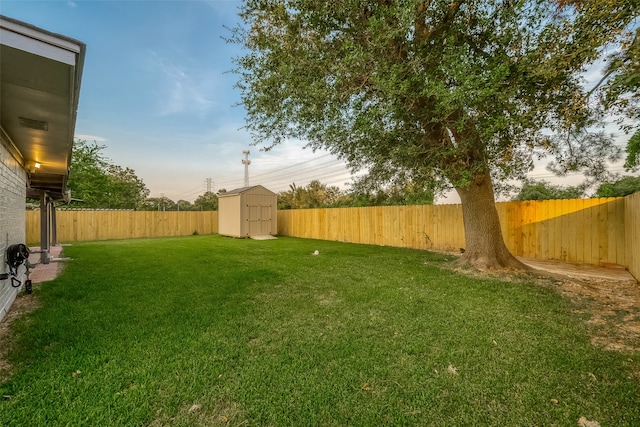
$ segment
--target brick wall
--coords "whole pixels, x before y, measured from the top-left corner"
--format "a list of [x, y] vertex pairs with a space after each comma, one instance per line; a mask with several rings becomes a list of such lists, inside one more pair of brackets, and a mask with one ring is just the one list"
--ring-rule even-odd
[[[7, 148], [4, 142], [0, 140], [0, 273], [8, 273], [9, 269], [6, 263], [6, 250], [9, 245], [20, 243], [25, 243], [25, 211], [27, 174]], [[11, 280], [0, 280], [0, 320], [3, 319], [20, 289], [11, 287]], [[18, 279], [24, 282], [24, 276], [25, 266], [20, 266]]]

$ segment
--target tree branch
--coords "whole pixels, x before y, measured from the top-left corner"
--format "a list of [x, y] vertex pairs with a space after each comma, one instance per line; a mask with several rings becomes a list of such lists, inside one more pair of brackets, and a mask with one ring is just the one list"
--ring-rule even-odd
[[438, 36], [442, 34], [451, 24], [455, 18], [465, 0], [455, 0], [449, 6], [449, 8], [437, 26], [430, 28], [425, 21], [425, 14], [430, 5], [431, 1], [425, 1], [418, 6], [417, 15], [415, 22], [415, 36], [427, 42], [431, 42]]

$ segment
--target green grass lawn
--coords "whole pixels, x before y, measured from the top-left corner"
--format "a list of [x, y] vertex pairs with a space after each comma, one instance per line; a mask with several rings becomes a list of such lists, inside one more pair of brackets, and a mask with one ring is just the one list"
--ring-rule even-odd
[[583, 319], [572, 313], [570, 304], [550, 289], [532, 284], [464, 277], [443, 267], [449, 257], [423, 251], [288, 238], [268, 241], [237, 240], [214, 235], [181, 238], [84, 243], [65, 248], [65, 255], [73, 258], [60, 278], [36, 287], [34, 291], [42, 306], [13, 324], [12, 377], [0, 386], [0, 426], [194, 426], [203, 425], [328, 426], [437, 425], [576, 426], [581, 416], [604, 426], [640, 425], [640, 355], [606, 352], [591, 345]]

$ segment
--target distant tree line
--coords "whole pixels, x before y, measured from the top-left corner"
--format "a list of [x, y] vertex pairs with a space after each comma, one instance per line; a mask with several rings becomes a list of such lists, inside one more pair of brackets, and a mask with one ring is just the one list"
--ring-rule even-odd
[[[342, 190], [338, 187], [324, 184], [318, 180], [314, 180], [305, 186], [298, 186], [294, 183], [289, 185], [289, 190], [278, 192], [278, 209], [299, 209], [333, 207], [351, 207], [393, 205], [433, 204], [435, 194], [429, 189], [419, 189], [409, 185], [368, 190], [361, 189], [348, 191]], [[222, 189], [217, 192], [206, 192], [198, 197], [193, 203], [185, 200], [174, 201], [166, 197], [157, 197], [147, 198], [135, 209], [154, 211], [214, 211], [218, 209], [218, 194], [225, 193], [226, 189]]]
[[[537, 200], [586, 198], [587, 189], [585, 185], [570, 186], [554, 185], [546, 181], [526, 180], [514, 200]], [[623, 197], [640, 191], [640, 177], [629, 176], [625, 176], [614, 180], [602, 182], [591, 197]]]
[[[214, 211], [218, 209], [218, 194], [226, 192], [223, 188], [216, 193], [209, 191], [197, 197], [194, 202], [183, 200], [174, 201], [166, 197], [149, 197], [149, 191], [141, 178], [136, 175], [133, 169], [114, 164], [102, 154], [103, 146], [83, 140], [75, 140], [68, 183], [73, 199], [70, 206], [80, 208], [125, 209], [155, 211]], [[354, 207], [396, 205], [416, 205], [433, 204], [435, 191], [429, 186], [415, 184], [409, 180], [398, 184], [381, 187], [368, 181], [366, 177], [356, 181], [350, 189], [342, 190], [338, 187], [325, 184], [315, 179], [305, 186], [299, 186], [294, 183], [289, 185], [289, 189], [278, 193], [278, 209], [299, 209], [333, 207]], [[554, 185], [546, 181], [526, 180], [514, 200], [537, 200], [583, 198], [588, 190], [585, 185], [569, 186]], [[640, 177], [626, 176], [615, 180], [602, 182], [592, 197], [613, 197], [624, 196], [640, 191]]]
[[318, 180], [313, 180], [307, 186], [299, 187], [294, 183], [289, 186], [289, 190], [278, 193], [278, 209], [299, 209], [329, 207], [357, 207], [368, 206], [401, 205], [433, 204], [434, 199], [434, 193], [432, 189], [418, 186], [411, 183], [381, 188], [369, 188], [356, 184], [353, 189], [344, 191], [335, 186], [330, 186], [323, 184]]
[[[156, 211], [214, 211], [218, 209], [218, 197], [216, 193], [208, 191], [197, 197], [196, 200], [192, 203], [186, 200], [178, 200], [177, 202], [165, 197], [161, 197], [147, 198], [140, 207], [139, 210]], [[227, 190], [221, 189], [218, 193], [223, 193]]]

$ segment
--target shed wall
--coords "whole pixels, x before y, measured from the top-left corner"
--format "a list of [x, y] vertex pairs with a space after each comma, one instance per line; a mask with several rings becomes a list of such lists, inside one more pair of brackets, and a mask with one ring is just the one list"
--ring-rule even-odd
[[242, 237], [241, 216], [241, 194], [224, 197], [220, 197], [218, 201], [218, 233], [222, 235], [234, 237]]
[[277, 196], [273, 194], [262, 191], [242, 193], [242, 232], [244, 236], [253, 235], [277, 235]]
[[219, 234], [235, 237], [245, 237], [259, 235], [277, 235], [277, 195], [262, 186], [258, 185], [253, 187], [249, 187], [233, 190], [219, 198], [218, 222]]
[[[12, 244], [25, 243], [25, 216], [26, 186], [27, 176], [24, 170], [6, 147], [3, 141], [0, 141], [0, 273], [8, 273], [8, 266], [6, 262], [6, 248]], [[11, 306], [20, 288], [12, 288], [10, 280], [0, 280], [0, 321], [4, 317]], [[23, 282], [25, 269], [22, 265], [18, 270], [19, 274], [18, 279]]]

